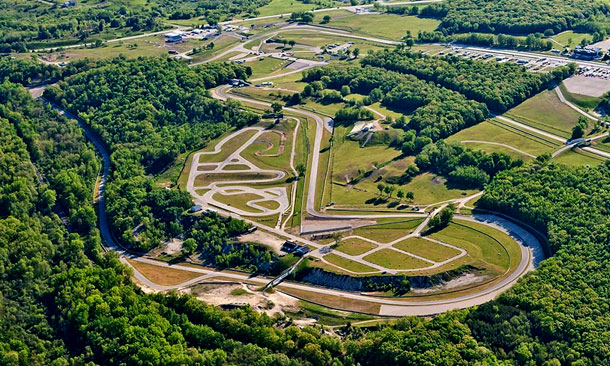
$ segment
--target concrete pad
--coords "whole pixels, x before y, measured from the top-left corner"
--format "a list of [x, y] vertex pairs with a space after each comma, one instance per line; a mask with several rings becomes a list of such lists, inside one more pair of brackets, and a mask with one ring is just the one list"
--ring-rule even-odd
[[571, 93], [585, 95], [593, 97], [602, 97], [605, 93], [610, 91], [610, 81], [604, 79], [592, 77], [586, 77], [582, 75], [578, 75], [565, 80], [564, 83], [567, 89]]

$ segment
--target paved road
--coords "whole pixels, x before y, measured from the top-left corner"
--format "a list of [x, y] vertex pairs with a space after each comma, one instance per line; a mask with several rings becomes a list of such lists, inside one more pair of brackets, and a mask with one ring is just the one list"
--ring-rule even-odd
[[587, 113], [581, 109], [577, 106], [567, 100], [563, 94], [560, 87], [558, 85], [555, 89], [555, 91], [557, 95], [561, 102], [569, 106], [569, 107], [573, 109], [587, 118], [597, 122], [599, 119]]
[[[286, 172], [279, 170], [262, 169], [241, 156], [242, 152], [256, 141], [266, 130], [261, 127], [248, 127], [229, 135], [215, 145], [214, 150], [209, 152], [199, 152], [193, 155], [191, 167], [188, 178], [186, 189], [195, 199], [198, 204], [208, 204], [246, 216], [261, 217], [284, 213], [290, 207], [286, 187], [256, 188], [247, 185], [252, 184], [275, 182], [286, 177]], [[251, 137], [222, 161], [201, 163], [200, 158], [206, 155], [215, 155], [221, 153], [223, 146], [229, 141], [247, 131], [256, 131]], [[234, 181], [229, 180], [214, 182], [207, 185], [196, 185], [196, 180], [198, 176], [212, 174], [257, 174], [270, 175], [270, 178], [253, 178], [248, 180]], [[261, 197], [244, 203], [255, 211], [245, 211], [214, 199], [216, 194], [227, 196], [254, 194]], [[265, 207], [259, 203], [273, 201], [278, 202], [278, 207], [273, 209]], [[225, 170], [228, 165], [242, 165], [246, 167], [238, 170]], [[196, 192], [202, 189], [208, 190], [202, 195]]]
[[[464, 308], [483, 303], [493, 298], [512, 284], [529, 269], [533, 268], [532, 254], [540, 251], [531, 251], [522, 246], [523, 258], [518, 269], [501, 282], [482, 292], [449, 300], [444, 300], [417, 302], [378, 298], [352, 293], [292, 283], [282, 283], [278, 289], [289, 288], [359, 300], [382, 304], [380, 315], [400, 316], [409, 315], [430, 315], [457, 308]], [[170, 267], [168, 263], [154, 261], [143, 257], [135, 257], [125, 252], [115, 240], [111, 232], [105, 208], [105, 187], [110, 168], [110, 155], [106, 147], [92, 130], [81, 120], [75, 116], [54, 106], [61, 113], [78, 121], [86, 136], [95, 146], [103, 157], [103, 170], [99, 187], [99, 199], [98, 210], [100, 229], [106, 247], [119, 253], [124, 263], [129, 264], [125, 259], [129, 257], [134, 260], [166, 267]], [[174, 286], [161, 286], [151, 282], [134, 269], [134, 274], [139, 281], [154, 289], [165, 290], [183, 287], [216, 276], [234, 279], [238, 281], [251, 281], [263, 284], [268, 283], [268, 278], [253, 278], [249, 275], [215, 271], [202, 268], [196, 268], [185, 266], [173, 265], [172, 268], [201, 273], [202, 276], [182, 284]], [[501, 230], [506, 230], [506, 227], [515, 226], [515, 230], [522, 230], [518, 234], [521, 243], [535, 247], [540, 247], [540, 244], [535, 237], [512, 223], [498, 225]], [[321, 137], [325, 122], [320, 118], [308, 112], [298, 111], [302, 114], [314, 116], [317, 124], [316, 134]], [[295, 237], [277, 229], [265, 229], [286, 237]], [[313, 247], [319, 247], [319, 245], [311, 242]], [[496, 223], [503, 220], [495, 217]], [[299, 242], [307, 241], [298, 237]], [[319, 152], [319, 142], [317, 150], [313, 150]], [[311, 180], [315, 183], [315, 179]]]

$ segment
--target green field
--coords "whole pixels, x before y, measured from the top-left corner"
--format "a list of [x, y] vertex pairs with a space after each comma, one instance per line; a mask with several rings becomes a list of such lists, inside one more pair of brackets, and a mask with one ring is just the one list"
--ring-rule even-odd
[[[520, 131], [495, 119], [491, 119], [461, 131], [451, 136], [446, 140], [459, 142], [466, 141], [473, 141], [490, 142], [500, 144], [505, 144], [513, 148], [511, 149], [505, 147], [492, 144], [478, 143], [468, 143], [467, 146], [471, 148], [478, 149], [491, 153], [496, 151], [506, 153], [516, 158], [529, 159], [529, 156], [520, 152], [538, 156], [546, 152], [552, 152], [560, 147], [558, 143], [532, 133]], [[514, 149], [518, 150], [522, 152], [515, 151]]]
[[274, 58], [266, 57], [264, 58], [260, 58], [255, 61], [246, 63], [252, 68], [252, 73], [251, 78], [258, 78], [269, 75], [275, 72], [283, 69], [290, 61], [276, 59]]
[[353, 256], [357, 256], [365, 253], [377, 247], [378, 246], [367, 241], [357, 238], [349, 238], [340, 242], [338, 246], [334, 249], [339, 251]]
[[354, 15], [336, 18], [330, 21], [329, 26], [350, 31], [356, 34], [393, 40], [400, 40], [409, 29], [415, 37], [419, 31], [433, 31], [437, 29], [441, 22], [435, 19], [426, 19], [413, 16], [403, 16], [392, 14], [367, 14], [365, 15]]
[[[586, 33], [578, 33], [571, 31], [566, 31], [552, 37], [551, 38], [558, 43], [566, 47], [570, 47], [571, 48], [581, 44], [581, 42], [584, 38], [590, 42], [593, 38], [593, 35]], [[561, 47], [554, 47], [559, 48]]]
[[252, 207], [248, 206], [246, 203], [252, 200], [259, 199], [263, 197], [250, 193], [246, 193], [235, 195], [224, 195], [217, 193], [213, 194], [213, 199], [217, 201], [228, 205], [237, 209], [252, 213], [258, 213], [263, 212]]
[[468, 264], [487, 269], [497, 273], [503, 273], [510, 269], [516, 268], [521, 259], [521, 251], [519, 245], [510, 237], [502, 232], [481, 224], [461, 221], [452, 223], [447, 227], [440, 231], [430, 235], [431, 238], [465, 249], [469, 254], [449, 264], [449, 266], [456, 268], [455, 266]]
[[603, 163], [606, 159], [603, 158], [594, 154], [592, 154], [582, 150], [571, 150], [565, 152], [554, 159], [555, 162], [563, 164], [570, 166], [581, 166], [586, 165], [593, 166], [597, 166]]
[[[245, 143], [252, 137], [257, 133], [257, 131], [251, 130], [246, 130], [240, 132], [225, 143], [222, 147], [220, 152], [216, 154], [206, 154], [200, 155], [199, 159], [199, 163], [213, 163], [222, 162], [230, 156], [234, 151], [240, 147]], [[199, 151], [201, 152], [211, 152], [215, 150], [216, 144], [220, 142], [224, 137], [224, 135], [221, 139], [217, 139], [215, 143], [211, 143], [205, 148]]]
[[316, 4], [304, 4], [303, 2], [294, 0], [272, 0], [270, 3], [258, 9], [259, 13], [259, 16], [266, 16], [280, 14], [312, 10], [318, 7]]
[[85, 58], [96, 59], [114, 58], [122, 55], [129, 58], [134, 58], [144, 56], [157, 56], [168, 55], [169, 50], [181, 53], [189, 51], [196, 47], [201, 47], [206, 45], [208, 41], [203, 42], [199, 40], [189, 39], [179, 43], [166, 43], [162, 36], [151, 36], [125, 41], [105, 43], [100, 47], [89, 47], [67, 48], [63, 50], [50, 53], [39, 53], [38, 56], [48, 61], [55, 62], [67, 62]]
[[429, 259], [436, 262], [442, 262], [458, 255], [460, 252], [452, 248], [418, 237], [413, 237], [392, 245], [395, 247], [404, 251]]
[[390, 269], [401, 270], [410, 270], [428, 267], [432, 264], [416, 258], [391, 249], [382, 249], [364, 257], [363, 259], [367, 261]]
[[547, 90], [527, 100], [518, 106], [508, 111], [506, 115], [511, 118], [548, 132], [567, 138], [571, 137], [571, 130], [576, 124], [581, 115], [570, 107], [560, 101], [555, 91], [551, 91]]
[[360, 273], [373, 272], [378, 272], [376, 269], [340, 256], [331, 253], [324, 256], [324, 259], [330, 263], [345, 269], [349, 271]]
[[390, 222], [384, 222], [376, 225], [357, 228], [353, 230], [353, 235], [361, 236], [380, 243], [388, 243], [405, 236], [408, 235], [423, 222], [423, 219], [416, 218], [407, 220]]
[[333, 147], [334, 160], [332, 169], [334, 181], [346, 183], [346, 177], [351, 180], [360, 175], [359, 170], [367, 171], [375, 168], [374, 166], [391, 161], [400, 155], [399, 150], [385, 146], [369, 146], [362, 148], [360, 146], [360, 141], [355, 141], [347, 137], [353, 126], [344, 127], [338, 125], [335, 130], [335, 143]]

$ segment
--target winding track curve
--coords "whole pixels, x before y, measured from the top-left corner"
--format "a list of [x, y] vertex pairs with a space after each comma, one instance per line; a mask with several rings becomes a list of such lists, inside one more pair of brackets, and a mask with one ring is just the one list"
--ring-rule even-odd
[[[504, 279], [491, 287], [476, 293], [446, 300], [422, 301], [414, 301], [371, 297], [366, 295], [287, 282], [282, 283], [278, 289], [286, 288], [304, 290], [322, 295], [330, 295], [350, 299], [380, 304], [380, 316], [402, 316], [411, 315], [424, 316], [438, 314], [449, 310], [470, 307], [490, 301], [517, 281], [523, 274], [533, 269], [539, 260], [543, 259], [540, 242], [531, 233], [509, 221], [492, 215], [483, 215], [486, 217], [460, 218], [464, 220], [483, 222], [507, 233], [521, 243], [522, 259], [517, 269]], [[133, 269], [135, 277], [147, 286], [160, 291], [182, 288], [198, 281], [192, 281], [174, 286], [160, 286], [148, 280], [142, 275], [126, 260], [127, 258], [168, 268], [169, 264], [130, 254], [123, 250], [112, 235], [105, 207], [105, 187], [110, 169], [110, 152], [94, 131], [80, 119], [57, 106], [53, 106], [60, 113], [78, 122], [86, 137], [92, 142], [103, 158], [103, 168], [98, 190], [99, 199], [98, 208], [100, 231], [107, 248], [118, 253], [124, 263]], [[312, 113], [291, 108], [286, 108], [291, 112], [303, 115], [316, 120], [316, 138], [314, 142], [314, 152], [310, 176], [311, 182], [315, 182], [323, 129], [329, 128], [322, 118]], [[242, 274], [215, 271], [203, 268], [196, 268], [178, 265], [173, 265], [170, 267], [203, 274], [197, 280], [204, 280], [215, 274], [227, 278], [264, 284], [268, 283], [269, 279], [252, 277]], [[314, 207], [315, 184], [310, 184], [306, 208], [308, 213], [321, 217], [327, 216], [317, 213]], [[304, 240], [276, 230], [270, 230], [301, 241]], [[262, 102], [241, 98], [250, 103], [267, 105]], [[374, 215], [370, 217], [387, 217], [387, 215]], [[411, 214], [410, 217], [422, 217], [417, 214]], [[345, 218], [359, 218], [354, 215]], [[213, 93], [218, 98], [224, 96]], [[252, 224], [257, 224], [249, 220], [245, 220]]]

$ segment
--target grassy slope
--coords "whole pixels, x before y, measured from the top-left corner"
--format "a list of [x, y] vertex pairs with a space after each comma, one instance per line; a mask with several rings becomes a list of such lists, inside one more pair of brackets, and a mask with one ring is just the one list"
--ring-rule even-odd
[[507, 115], [519, 121], [541, 129], [567, 138], [570, 137], [573, 126], [575, 126], [580, 116], [580, 114], [560, 101], [555, 91], [544, 91], [507, 112]]
[[[449, 141], [484, 141], [505, 144], [520, 150], [536, 156], [546, 152], [551, 152], [560, 147], [554, 142], [548, 142], [539, 137], [524, 133], [498, 122], [495, 120], [488, 120], [477, 125], [458, 132], [447, 139]], [[512, 150], [500, 147], [496, 145], [474, 144], [468, 144], [469, 147], [479, 149], [488, 152], [501, 151], [507, 153], [512, 156], [523, 158], [526, 156]]]

